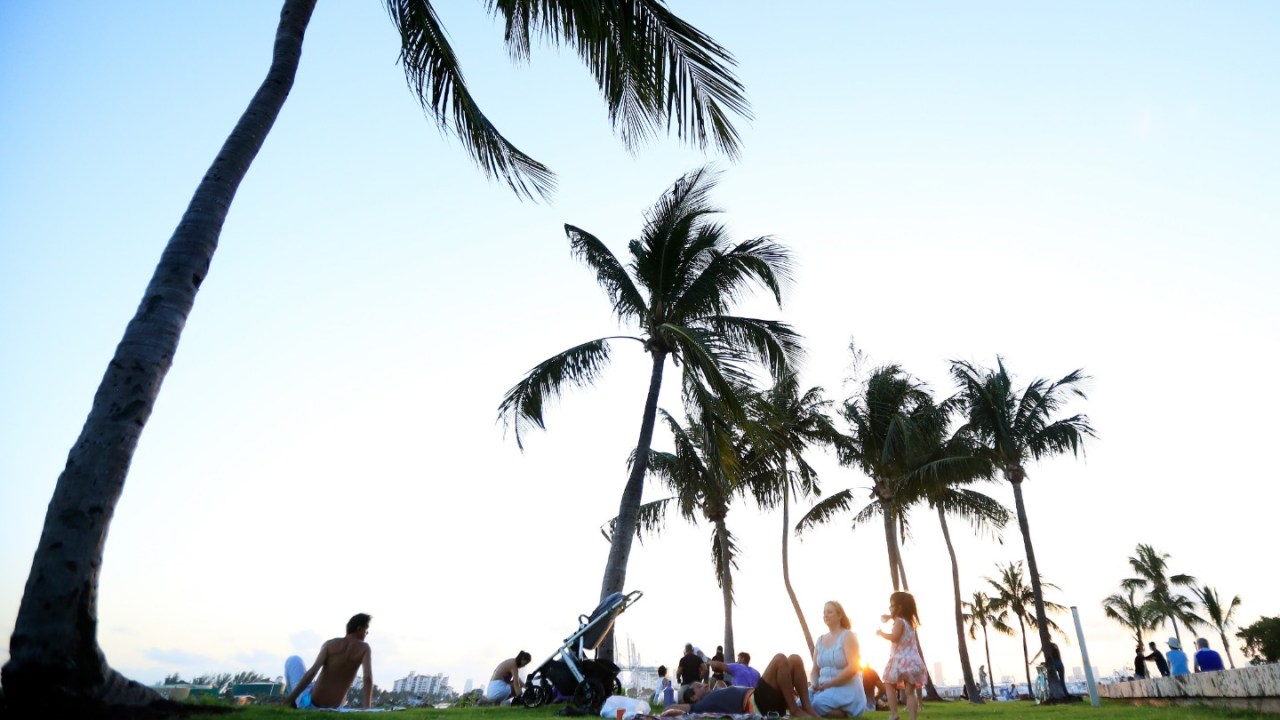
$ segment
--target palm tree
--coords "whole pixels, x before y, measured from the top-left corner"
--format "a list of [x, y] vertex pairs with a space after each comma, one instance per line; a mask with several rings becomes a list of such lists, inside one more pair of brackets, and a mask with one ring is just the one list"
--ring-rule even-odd
[[[723, 227], [709, 220], [717, 211], [708, 204], [707, 198], [715, 177], [703, 168], [680, 178], [650, 211], [640, 238], [629, 243], [630, 263], [625, 267], [602, 242], [582, 229], [565, 225], [573, 253], [593, 269], [619, 320], [638, 324], [640, 335], [602, 337], [568, 349], [538, 364], [506, 394], [499, 408], [500, 415], [514, 430], [520, 445], [523, 430], [544, 426], [543, 411], [546, 400], [560, 395], [565, 386], [590, 386], [610, 360], [611, 340], [635, 340], [651, 357], [651, 375], [636, 447], [617, 516], [618, 531], [613, 533], [602, 585], [602, 597], [622, 590], [638, 517], [666, 359], [670, 358], [682, 365], [685, 391], [704, 386], [716, 394], [723, 408], [740, 419], [743, 413], [735, 385], [746, 385], [748, 360], [759, 359], [778, 377], [800, 353], [799, 336], [785, 323], [730, 315], [732, 305], [754, 282], [767, 288], [781, 305], [781, 282], [789, 279], [791, 264], [787, 249], [765, 236], [730, 245]], [[612, 646], [606, 638], [600, 655], [611, 658]]]
[[1131, 585], [1124, 585], [1121, 592], [1114, 593], [1103, 600], [1104, 614], [1134, 632], [1135, 641], [1139, 650], [1145, 653], [1144, 632], [1157, 629], [1162, 619], [1158, 609], [1149, 601], [1139, 601], [1136, 596], [1137, 589]]
[[1157, 551], [1149, 544], [1139, 544], [1128, 561], [1137, 576], [1123, 581], [1124, 586], [1144, 590], [1150, 603], [1155, 609], [1162, 621], [1167, 620], [1172, 624], [1176, 638], [1182, 643], [1177, 620], [1182, 620], [1189, 630], [1205, 621], [1194, 613], [1194, 604], [1189, 598], [1174, 591], [1173, 586], [1191, 587], [1194, 591], [1196, 579], [1192, 576], [1184, 574], [1168, 575], [1169, 554]]
[[[872, 479], [871, 502], [855, 514], [852, 523], [854, 527], [878, 515], [882, 518], [892, 587], [896, 591], [907, 588], [898, 537], [907, 530], [907, 521], [897, 494], [910, 474], [926, 464], [945, 423], [926, 388], [896, 365], [886, 365], [874, 370], [858, 395], [846, 401], [842, 414], [850, 424], [851, 434], [837, 446], [841, 464], [856, 467]], [[853, 488], [833, 494], [816, 505], [797, 523], [797, 530], [801, 531], [826, 522], [837, 514], [850, 509], [854, 503]]]
[[841, 438], [828, 413], [831, 402], [823, 398], [823, 388], [814, 386], [801, 394], [795, 372], [787, 372], [767, 391], [753, 393], [748, 402], [748, 456], [760, 458], [760, 472], [749, 472], [745, 479], [758, 504], [765, 509], [782, 504], [782, 532], [781, 545], [783, 581], [812, 657], [814, 649], [813, 639], [790, 579], [789, 568], [789, 538], [792, 531], [789, 518], [789, 504], [792, 495], [805, 496], [817, 493], [817, 473], [804, 458], [804, 451], [813, 446], [831, 446], [837, 444]]
[[[999, 612], [1007, 611], [1018, 620], [1024, 656], [1027, 684], [1029, 691], [1033, 686], [1030, 675], [1030, 658], [1027, 641], [1027, 624], [1046, 636], [1050, 630], [1061, 632], [1055, 622], [1046, 616], [1042, 621], [1034, 611], [1036, 598], [1032, 587], [1027, 584], [1021, 560], [1006, 566], [997, 566], [1000, 574], [999, 580], [987, 578], [990, 588], [996, 595], [990, 599], [990, 607]], [[1041, 598], [1042, 607], [1055, 611], [1064, 611], [1066, 607]], [[1058, 589], [1055, 585], [1043, 581], [1040, 587]]]
[[1208, 624], [1212, 625], [1218, 632], [1223, 646], [1228, 658], [1231, 669], [1235, 667], [1230, 651], [1226, 633], [1227, 627], [1233, 624], [1234, 614], [1242, 603], [1240, 596], [1233, 596], [1229, 603], [1224, 605], [1217, 591], [1211, 587], [1206, 585], [1202, 587], [1193, 589], [1200, 601], [1208, 618]]
[[654, 528], [661, 523], [667, 506], [674, 502], [683, 518], [696, 524], [699, 514], [712, 524], [712, 556], [717, 582], [722, 591], [724, 614], [724, 645], [726, 657], [734, 657], [732, 612], [734, 601], [732, 570], [736, 565], [736, 544], [726, 522], [732, 497], [741, 491], [740, 478], [742, 444], [731, 428], [723, 422], [723, 414], [705, 407], [697, 420], [688, 419], [689, 429], [684, 428], [663, 409], [660, 413], [674, 439], [675, 452], [650, 452], [648, 464], [650, 472], [656, 476], [674, 493], [673, 497], [645, 505], [644, 522], [637, 526], [642, 530]]
[[[1050, 639], [1038, 566], [1036, 562], [1021, 484], [1027, 479], [1026, 463], [1070, 451], [1076, 456], [1081, 450], [1084, 438], [1095, 435], [1086, 415], [1080, 414], [1058, 419], [1053, 419], [1070, 397], [1086, 398], [1081, 386], [1088, 378], [1080, 369], [1052, 382], [1037, 378], [1018, 394], [1001, 358], [997, 358], [997, 370], [979, 369], [965, 361], [951, 361], [951, 373], [959, 388], [956, 399], [967, 411], [968, 419], [963, 429], [980, 445], [982, 453], [1013, 487], [1017, 517], [1025, 551], [1042, 653], [1048, 658]], [[1050, 701], [1064, 701], [1067, 697], [1065, 682], [1054, 673], [1049, 673]]]
[[[996, 500], [965, 485], [991, 478], [991, 465], [975, 455], [973, 445], [964, 435], [955, 435], [937, 447], [933, 460], [908, 480], [913, 495], [917, 495], [937, 512], [951, 565], [957, 645], [967, 695], [972, 703], [982, 703], [982, 697], [975, 682], [965, 639], [964, 613], [959, 568], [947, 520], [948, 514], [953, 514], [969, 522], [977, 532], [988, 531], [996, 534], [1007, 525], [1012, 514]], [[946, 407], [939, 410], [946, 414]]]
[[1006, 635], [1014, 635], [1014, 629], [1007, 624], [1008, 611], [993, 606], [991, 599], [982, 591], [973, 591], [971, 600], [963, 603], [964, 619], [968, 624], [968, 636], [976, 641], [976, 629], [981, 626], [984, 637], [984, 651], [989, 671], [988, 678], [992, 697], [995, 698], [994, 669], [990, 659], [988, 628]]
[[[144, 706], [160, 699], [159, 695], [110, 668], [97, 642], [97, 586], [107, 531], [141, 435], [176, 352], [180, 335], [208, 272], [231, 202], [290, 93], [301, 56], [302, 42], [317, 0], [284, 0], [267, 75], [198, 186], [167, 246], [96, 392], [91, 410], [55, 486], [9, 645], [10, 658], [3, 668], [3, 687], [10, 706], [38, 705], [42, 712], [65, 701], [69, 714], [88, 712], [87, 706]], [[571, 2], [564, 0], [489, 0], [488, 10], [504, 19], [507, 47], [515, 58], [528, 58], [531, 38], [538, 36], [576, 48], [605, 96], [611, 122], [631, 147], [664, 125], [704, 148], [711, 143], [734, 155], [739, 143], [730, 115], [747, 116], [747, 106], [728, 51], [654, 0]], [[504, 180], [518, 195], [544, 197], [554, 185], [552, 172], [508, 141], [484, 115], [463, 80], [459, 64], [429, 0], [384, 0], [401, 39], [400, 57], [409, 85], [429, 116], [454, 134], [486, 174]]]

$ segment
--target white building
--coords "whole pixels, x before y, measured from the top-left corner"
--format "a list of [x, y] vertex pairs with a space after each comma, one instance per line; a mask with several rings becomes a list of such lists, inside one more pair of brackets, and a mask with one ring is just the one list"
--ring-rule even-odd
[[420, 696], [429, 696], [443, 694], [448, 690], [448, 677], [442, 674], [430, 675], [418, 675], [412, 670], [407, 677], [394, 681], [393, 686], [393, 692], [404, 692]]

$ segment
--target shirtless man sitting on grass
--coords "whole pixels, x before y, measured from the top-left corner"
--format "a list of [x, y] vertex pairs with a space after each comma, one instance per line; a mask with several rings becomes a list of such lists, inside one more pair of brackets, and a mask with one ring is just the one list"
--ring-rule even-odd
[[674, 716], [689, 713], [746, 714], [766, 714], [773, 712], [779, 715], [789, 714], [799, 717], [816, 717], [808, 692], [808, 678], [805, 672], [803, 660], [797, 655], [786, 656], [775, 654], [761, 674], [755, 688], [736, 686], [713, 690], [703, 683], [695, 683], [681, 696], [682, 703], [668, 706], [661, 716]]
[[292, 655], [286, 662], [286, 680], [291, 691], [286, 700], [286, 706], [303, 709], [310, 708], [337, 708], [343, 705], [358, 669], [363, 668], [363, 708], [368, 709], [371, 705], [374, 686], [371, 667], [371, 648], [365, 641], [369, 631], [370, 615], [361, 613], [354, 616], [347, 623], [345, 637], [331, 639], [323, 644], [313, 666], [302, 675], [302, 659]]

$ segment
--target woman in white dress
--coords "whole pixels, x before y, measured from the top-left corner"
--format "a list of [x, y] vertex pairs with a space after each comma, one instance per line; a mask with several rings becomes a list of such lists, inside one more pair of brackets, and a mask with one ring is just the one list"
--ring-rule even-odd
[[812, 704], [817, 715], [832, 717], [843, 713], [856, 718], [867, 709], [867, 700], [862, 681], [859, 649], [857, 637], [850, 629], [851, 624], [842, 606], [836, 600], [824, 604], [823, 619], [829, 631], [818, 638], [815, 646], [812, 676]]

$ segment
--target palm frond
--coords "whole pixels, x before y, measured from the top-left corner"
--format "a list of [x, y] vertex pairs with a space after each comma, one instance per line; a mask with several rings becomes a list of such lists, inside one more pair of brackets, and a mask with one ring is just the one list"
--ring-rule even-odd
[[[744, 241], [722, 252], [713, 252], [707, 255], [705, 264], [683, 289], [678, 301], [683, 316], [687, 318], [724, 314], [730, 305], [744, 298], [751, 288], [752, 282], [762, 285], [770, 291], [776, 303], [781, 307], [783, 290], [792, 280], [793, 264], [790, 251], [770, 237], [759, 237]], [[718, 240], [722, 235], [720, 226], [709, 226], [705, 231], [715, 231], [716, 246], [721, 244]]]
[[[664, 528], [666, 508], [675, 499], [669, 497], [644, 503], [640, 506], [636, 531], [636, 538], [642, 542], [646, 534], [659, 535]], [[600, 530], [606, 541], [612, 542], [617, 522], [617, 516], [601, 526]]]
[[743, 348], [751, 352], [755, 359], [766, 367], [775, 378], [795, 368], [804, 351], [800, 336], [789, 324], [776, 321], [726, 315], [717, 315], [706, 319], [705, 324], [723, 339], [722, 345], [732, 348]]
[[565, 386], [589, 387], [597, 380], [610, 359], [609, 338], [600, 338], [571, 348], [543, 361], [530, 370], [523, 379], [506, 393], [499, 407], [499, 418], [507, 429], [512, 427], [519, 447], [523, 450], [523, 434], [535, 427], [544, 429], [544, 410], [549, 399], [559, 397]]
[[610, 120], [631, 149], [663, 127], [674, 125], [678, 136], [704, 148], [712, 142], [732, 157], [738, 153], [739, 139], [728, 115], [751, 116], [742, 85], [732, 73], [736, 63], [730, 53], [700, 31], [676, 17], [658, 0], [489, 0], [489, 8], [505, 17], [507, 47], [514, 57], [529, 57], [531, 36], [537, 33], [573, 46], [592, 73], [607, 102]]
[[455, 133], [468, 153], [488, 177], [502, 179], [518, 195], [531, 199], [546, 199], [555, 187], [555, 177], [548, 168], [524, 153], [502, 135], [481, 111], [467, 88], [459, 63], [429, 0], [384, 0], [389, 14], [401, 37], [400, 59], [408, 83], [422, 107], [442, 129]]
[[[723, 557], [720, 551], [721, 525], [715, 525], [711, 537], [711, 550], [713, 563], [715, 570], [716, 580], [719, 587], [724, 588], [726, 579], [731, 576], [726, 572], [726, 567], [738, 568], [737, 558], [738, 550], [735, 538], [725, 525], [723, 535], [726, 546], [727, 558]], [[731, 584], [728, 589], [731, 601], [733, 597], [733, 588]]]
[[572, 253], [574, 257], [584, 262], [596, 273], [597, 283], [605, 290], [611, 301], [615, 315], [621, 320], [641, 322], [648, 311], [644, 298], [620, 261], [599, 239], [586, 231], [569, 224], [565, 224], [565, 231], [570, 240]]
[[848, 511], [852, 506], [854, 502], [852, 489], [844, 489], [822, 500], [816, 504], [798, 521], [795, 527], [796, 534], [800, 534], [813, 527], [824, 524], [837, 514]]

